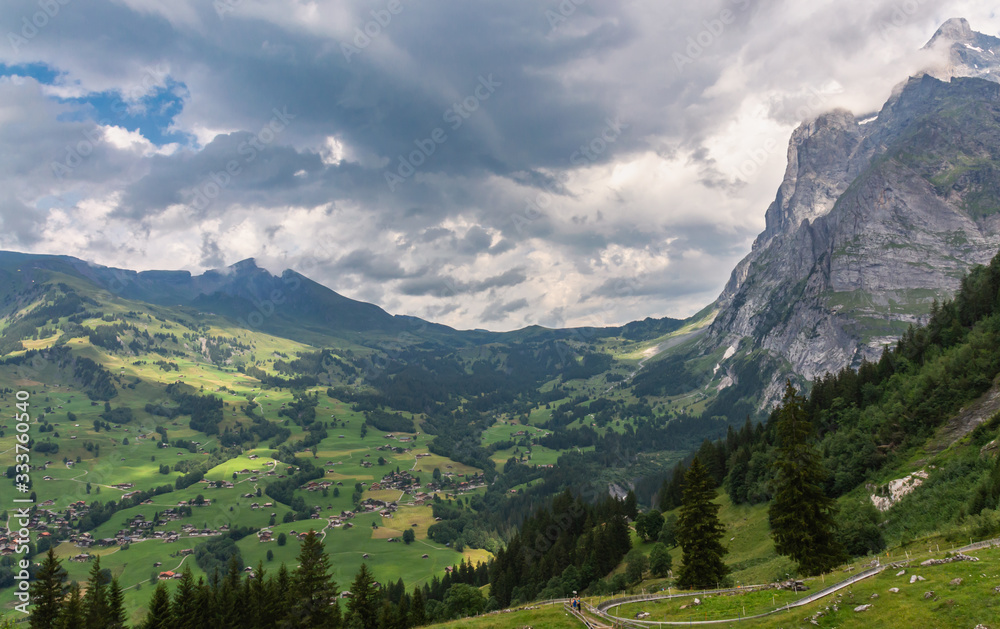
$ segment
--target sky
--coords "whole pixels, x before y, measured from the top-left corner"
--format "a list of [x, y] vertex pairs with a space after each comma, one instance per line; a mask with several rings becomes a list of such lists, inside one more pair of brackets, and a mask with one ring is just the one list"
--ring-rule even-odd
[[978, 32], [1000, 35], [1000, 12], [986, 0], [784, 0], [483, 0], [475, 2], [421, 0], [5, 0], [0, 9], [0, 249], [76, 256], [94, 263], [132, 269], [186, 269], [196, 273], [251, 258], [274, 273], [290, 267], [349, 297], [459, 328], [514, 329], [536, 324], [552, 327], [616, 325], [648, 317], [688, 317], [716, 299], [736, 263], [748, 253], [785, 171], [787, 140], [798, 123], [837, 107], [861, 117], [878, 110], [894, 86], [929, 63], [920, 49], [945, 19], [964, 16]]

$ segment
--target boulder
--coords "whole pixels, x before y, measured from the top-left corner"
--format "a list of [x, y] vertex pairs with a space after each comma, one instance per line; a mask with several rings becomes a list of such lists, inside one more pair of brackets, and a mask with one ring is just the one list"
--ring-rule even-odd
[[919, 581], [924, 581], [927, 580], [923, 577], [919, 575], [911, 575], [909, 582], [912, 584]]
[[898, 576], [902, 576], [906, 574], [906, 570], [904, 569], [903, 569], [896, 573], [897, 578]]
[[963, 580], [962, 578], [955, 578], [950, 581], [949, 584], [957, 586], [962, 584]]
[[866, 611], [872, 607], [872, 605], [870, 604], [865, 604], [855, 607], [854, 610], [856, 612], [861, 612]]
[[887, 590], [891, 593], [897, 593], [899, 592], [899, 588], [895, 587], [894, 587]]
[[923, 598], [926, 599], [930, 599], [934, 597], [934, 592], [932, 591], [928, 591], [924, 593]]

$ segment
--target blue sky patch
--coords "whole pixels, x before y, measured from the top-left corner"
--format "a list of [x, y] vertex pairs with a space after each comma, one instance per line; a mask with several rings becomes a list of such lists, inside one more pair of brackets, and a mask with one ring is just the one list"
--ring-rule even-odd
[[[92, 120], [102, 124], [122, 127], [130, 131], [138, 131], [155, 145], [160, 146], [174, 142], [186, 144], [193, 140], [193, 136], [180, 132], [168, 130], [175, 116], [182, 111], [184, 104], [183, 96], [187, 93], [186, 86], [167, 77], [165, 86], [155, 87], [150, 94], [134, 102], [127, 102], [121, 93], [115, 91], [97, 92], [74, 98], [54, 98], [59, 102], [76, 106], [75, 112], [61, 116], [61, 120]], [[8, 65], [0, 63], [0, 76], [20, 76], [32, 78], [43, 84], [54, 85], [62, 73], [45, 64], [30, 64]]]

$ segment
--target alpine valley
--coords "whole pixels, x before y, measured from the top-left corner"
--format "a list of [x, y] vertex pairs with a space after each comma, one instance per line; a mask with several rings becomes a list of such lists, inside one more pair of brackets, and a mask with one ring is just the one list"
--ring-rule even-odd
[[[651, 626], [637, 621], [729, 620], [762, 613], [749, 626], [950, 627], [1000, 626], [1000, 549], [959, 547], [1000, 536], [1000, 102], [1000, 41], [952, 18], [926, 43], [940, 63], [898, 85], [879, 112], [828, 111], [799, 125], [789, 141], [786, 175], [766, 213], [766, 225], [716, 301], [688, 319], [652, 318], [608, 328], [458, 330], [349, 299], [291, 269], [275, 277], [249, 260], [206, 273], [112, 269], [71, 257], [0, 251], [0, 451], [3, 455], [0, 604], [6, 620], [21, 622], [31, 576], [32, 627], [356, 627], [392, 629], [441, 623], [456, 628]], [[854, 575], [862, 579], [803, 604], [799, 600]], [[827, 528], [804, 543], [795, 535], [827, 522]], [[668, 597], [606, 600], [664, 590]], [[792, 486], [801, 509], [786, 509]]]

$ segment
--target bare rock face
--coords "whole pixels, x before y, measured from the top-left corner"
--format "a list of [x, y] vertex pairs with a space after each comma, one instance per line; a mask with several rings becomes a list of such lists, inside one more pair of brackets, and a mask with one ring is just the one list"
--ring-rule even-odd
[[765, 349], [789, 371], [775, 378], [780, 384], [788, 374], [810, 379], [866, 359], [877, 360], [883, 345], [896, 341], [909, 324], [925, 321], [933, 300], [947, 299], [958, 287], [961, 276], [973, 265], [988, 263], [1000, 247], [1000, 84], [1000, 39], [975, 33], [964, 19], [948, 20], [927, 45], [939, 61], [938, 66], [901, 84], [874, 119], [859, 121], [848, 111], [832, 111], [800, 126], [791, 136], [785, 178], [766, 214], [766, 227], [754, 243], [751, 253], [738, 264], [715, 306], [719, 311], [704, 340], [715, 347], [736, 346]]
[[941, 58], [937, 64], [928, 69], [928, 73], [940, 79], [947, 80], [953, 77], [976, 77], [1000, 82], [1000, 74], [997, 70], [997, 54], [1000, 54], [995, 45], [995, 38], [975, 32], [965, 18], [952, 18], [945, 22], [924, 48], [940, 53]]

